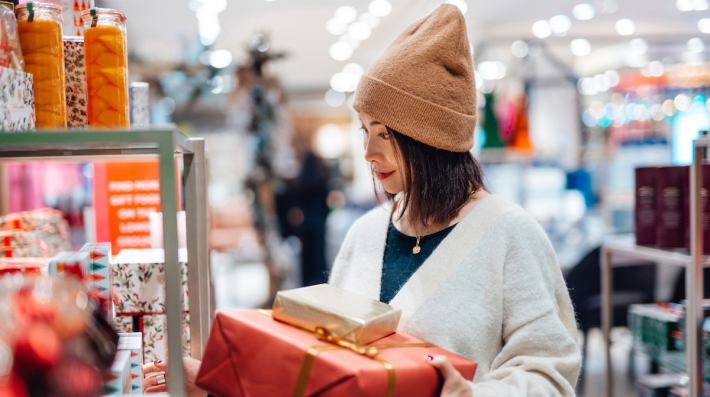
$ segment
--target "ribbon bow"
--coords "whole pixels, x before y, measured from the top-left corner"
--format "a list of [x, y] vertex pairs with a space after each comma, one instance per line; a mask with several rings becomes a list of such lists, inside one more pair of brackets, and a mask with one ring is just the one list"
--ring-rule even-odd
[[379, 352], [378, 348], [373, 346], [368, 347], [366, 346], [359, 346], [353, 343], [338, 337], [331, 331], [324, 327], [317, 327], [313, 332], [318, 339], [350, 350], [358, 354], [371, 358], [375, 358]]

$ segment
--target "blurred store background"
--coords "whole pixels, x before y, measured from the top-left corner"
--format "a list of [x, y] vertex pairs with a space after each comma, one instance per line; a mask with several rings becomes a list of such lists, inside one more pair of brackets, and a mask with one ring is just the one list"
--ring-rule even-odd
[[[155, 126], [174, 124], [188, 136], [205, 138], [208, 162], [209, 242], [218, 308], [268, 306], [276, 290], [326, 282], [329, 268], [351, 223], [376, 204], [368, 168], [364, 162], [359, 119], [351, 108], [352, 94], [361, 75], [403, 28], [432, 11], [442, 0], [149, 0], [95, 0], [96, 6], [120, 9], [127, 14], [129, 80], [149, 83], [150, 122]], [[635, 167], [691, 164], [693, 140], [710, 127], [710, 48], [710, 8], [707, 0], [591, 0], [579, 3], [563, 0], [449, 0], [465, 13], [476, 71], [479, 113], [474, 154], [483, 163], [488, 189], [524, 207], [541, 223], [553, 243], [583, 324], [587, 357], [580, 395], [602, 396], [603, 349], [599, 327], [599, 249], [606, 236], [634, 232]], [[75, 247], [92, 238], [93, 187], [96, 170], [89, 164], [19, 163], [6, 165], [0, 180], [0, 214], [50, 207], [64, 211]], [[620, 327], [613, 332], [617, 395], [637, 395], [635, 381], [628, 373], [666, 372], [661, 363], [629, 348], [631, 333]], [[617, 275], [617, 281], [644, 278], [648, 282], [628, 304], [672, 300], [680, 273], [675, 267], [641, 267], [645, 271]]]

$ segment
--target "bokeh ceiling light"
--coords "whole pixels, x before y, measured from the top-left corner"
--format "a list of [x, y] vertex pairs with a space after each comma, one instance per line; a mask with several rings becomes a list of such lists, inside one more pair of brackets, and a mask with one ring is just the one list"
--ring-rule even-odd
[[549, 37], [552, 33], [552, 30], [548, 21], [546, 20], [539, 20], [534, 23], [532, 27], [532, 31], [534, 36], [541, 39]]
[[223, 49], [219, 49], [211, 52], [209, 59], [210, 65], [215, 68], [220, 69], [228, 67], [232, 63], [233, 59], [232, 53], [227, 50]]
[[575, 18], [579, 20], [587, 20], [592, 19], [595, 15], [595, 9], [593, 5], [589, 3], [581, 3], [573, 7], [572, 13]]
[[333, 75], [330, 81], [331, 88], [339, 92], [354, 92], [363, 74], [358, 74], [346, 72], [340, 72]]
[[357, 20], [366, 24], [372, 29], [374, 29], [379, 26], [380, 22], [380, 18], [368, 12], [361, 14], [359, 18]]
[[578, 91], [583, 95], [594, 95], [598, 93], [595, 83], [594, 78], [585, 77], [578, 80], [578, 85], [577, 83]]
[[384, 17], [390, 14], [392, 10], [392, 6], [390, 2], [386, 0], [373, 0], [368, 7], [369, 12], [373, 15], [379, 17]]
[[353, 22], [348, 28], [348, 32], [350, 36], [357, 40], [363, 41], [370, 37], [371, 33], [371, 29], [366, 23], [362, 22]]
[[676, 5], [677, 9], [683, 12], [694, 11], [701, 11], [708, 10], [710, 7], [707, 0], [676, 0]]
[[334, 124], [325, 124], [317, 131], [315, 143], [318, 153], [323, 157], [327, 159], [335, 159], [343, 155], [348, 148], [348, 141], [347, 136], [340, 127]]
[[352, 45], [344, 42], [337, 42], [330, 46], [329, 52], [330, 56], [334, 59], [339, 61], [343, 61], [349, 59], [352, 55], [354, 50]]
[[617, 71], [615, 70], [609, 70], [604, 73], [606, 77], [610, 87], [614, 87], [618, 85], [620, 82], [620, 77]]
[[649, 63], [647, 67], [648, 70], [650, 75], [654, 77], [659, 77], [663, 75], [664, 73], [664, 66], [662, 62], [656, 60]]
[[324, 99], [327, 104], [332, 107], [338, 107], [344, 104], [346, 99], [346, 94], [342, 92], [336, 91], [331, 88], [326, 93]]
[[519, 58], [523, 58], [528, 55], [529, 49], [528, 45], [525, 41], [521, 40], [516, 40], [518, 41], [513, 42], [511, 46], [511, 51], [513, 55]]
[[571, 20], [567, 15], [562, 14], [556, 15], [550, 18], [549, 23], [551, 29], [554, 34], [559, 35], [564, 35], [570, 30], [571, 26]]
[[570, 49], [573, 54], [580, 57], [588, 55], [591, 51], [591, 43], [585, 39], [581, 38], [577, 39], [571, 41], [570, 45]]
[[636, 25], [632, 20], [628, 19], [621, 19], [616, 22], [615, 27], [617, 33], [623, 36], [631, 35], [636, 32]]
[[462, 14], [466, 14], [468, 9], [468, 5], [465, 0], [448, 0], [444, 2], [450, 4], [457, 6], [460, 10], [461, 10]]
[[355, 8], [351, 6], [342, 6], [335, 10], [335, 18], [343, 22], [344, 23], [348, 24], [356, 20], [358, 14]]
[[699, 30], [703, 33], [710, 34], [710, 18], [703, 18], [699, 20], [698, 25]]
[[677, 9], [683, 12], [692, 11], [694, 8], [693, 0], [676, 0], [676, 5]]
[[331, 18], [326, 24], [326, 30], [331, 34], [336, 35], [340, 35], [346, 32], [348, 28], [348, 24], [337, 18]]
[[347, 33], [340, 36], [339, 41], [347, 44], [351, 46], [353, 50], [357, 49], [360, 45], [360, 41], [354, 38]]
[[644, 39], [640, 38], [635, 38], [637, 39], [632, 39], [629, 43], [629, 51], [634, 54], [639, 55], [645, 54], [646, 53], [648, 49], [648, 45], [646, 41]]
[[676, 109], [680, 111], [684, 111], [688, 109], [690, 106], [692, 101], [690, 97], [689, 97], [684, 94], [679, 94], [674, 98], [673, 103]]
[[349, 63], [344, 66], [342, 71], [345, 73], [348, 73], [360, 76], [364, 74], [364, 70], [362, 66], [360, 64], [356, 63]]
[[505, 76], [507, 71], [504, 63], [500, 61], [484, 61], [479, 64], [477, 70], [480, 74], [483, 79], [488, 80], [497, 80], [501, 79]]
[[701, 53], [705, 50], [705, 46], [703, 40], [699, 38], [691, 38], [687, 43], [687, 48], [689, 52], [694, 53]]

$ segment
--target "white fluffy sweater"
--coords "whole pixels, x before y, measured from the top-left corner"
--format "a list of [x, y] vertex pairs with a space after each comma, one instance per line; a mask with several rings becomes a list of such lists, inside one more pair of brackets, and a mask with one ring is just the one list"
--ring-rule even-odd
[[[471, 359], [479, 364], [472, 388], [474, 397], [572, 396], [581, 364], [581, 354], [576, 339], [576, 322], [566, 286], [550, 242], [537, 222], [522, 209], [498, 196], [491, 195], [481, 199], [450, 233], [391, 301], [392, 307], [404, 309], [399, 330]], [[379, 206], [356, 221], [348, 233], [333, 266], [329, 283], [379, 300], [384, 251], [389, 221], [389, 211]]]

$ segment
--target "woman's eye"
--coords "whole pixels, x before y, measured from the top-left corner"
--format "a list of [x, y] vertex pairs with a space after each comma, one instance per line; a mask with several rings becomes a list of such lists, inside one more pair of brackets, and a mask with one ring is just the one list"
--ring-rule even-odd
[[391, 134], [387, 133], [381, 133], [377, 135], [381, 138], [387, 140], [391, 138]]

